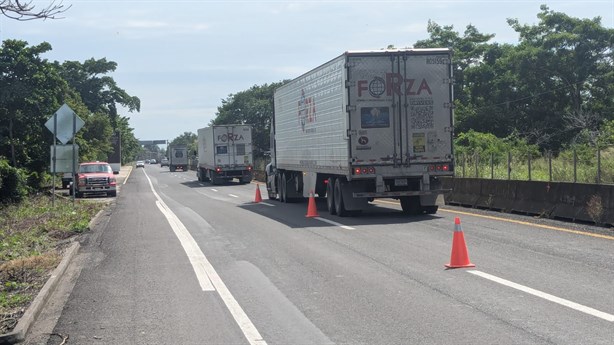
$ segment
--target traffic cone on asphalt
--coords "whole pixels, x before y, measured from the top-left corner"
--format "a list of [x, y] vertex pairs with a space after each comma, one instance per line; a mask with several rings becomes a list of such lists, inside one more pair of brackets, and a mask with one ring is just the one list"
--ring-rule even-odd
[[259, 184], [257, 184], [256, 192], [255, 197], [254, 203], [258, 203], [262, 202], [262, 199], [260, 191]]
[[450, 263], [445, 265], [446, 267], [451, 268], [458, 268], [475, 267], [475, 265], [471, 263], [469, 258], [467, 249], [459, 217], [455, 217], [455, 226], [453, 240], [453, 244], [451, 254], [451, 258]]
[[310, 192], [310, 195], [308, 204], [308, 208], [307, 212], [306, 217], [319, 217], [319, 213], [318, 215], [315, 199], [313, 193], [314, 192]]

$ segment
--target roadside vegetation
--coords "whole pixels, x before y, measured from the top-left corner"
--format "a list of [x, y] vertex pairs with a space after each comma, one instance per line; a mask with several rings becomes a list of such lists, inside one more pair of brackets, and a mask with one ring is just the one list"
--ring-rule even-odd
[[47, 194], [39, 194], [26, 199], [20, 203], [5, 204], [0, 207], [0, 334], [6, 333], [12, 330], [27, 307], [47, 280], [49, 275], [61, 260], [63, 251], [75, 236], [89, 230], [89, 222], [105, 205], [104, 203], [79, 200], [73, 205], [69, 198], [57, 197], [53, 207], [51, 197]]

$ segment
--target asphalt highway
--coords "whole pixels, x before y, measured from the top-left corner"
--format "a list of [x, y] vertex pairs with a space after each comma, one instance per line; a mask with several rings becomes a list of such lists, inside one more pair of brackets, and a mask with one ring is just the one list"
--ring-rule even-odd
[[[61, 344], [62, 336], [68, 336], [67, 344], [568, 344], [612, 344], [614, 337], [614, 236], [578, 231], [566, 223], [447, 207], [432, 216], [407, 217], [395, 201], [376, 201], [359, 217], [328, 216], [324, 199], [316, 201], [319, 217], [307, 218], [307, 202], [284, 204], [267, 199], [265, 185], [235, 183], [218, 186], [198, 182], [193, 171], [172, 173], [156, 164], [132, 171], [114, 203], [84, 241], [66, 282], [58, 291], [55, 308], [44, 315], [50, 335], [40, 343]], [[459, 220], [473, 268], [447, 269], [443, 264], [449, 263], [456, 216]], [[256, 188], [260, 189], [264, 202], [254, 203]]]

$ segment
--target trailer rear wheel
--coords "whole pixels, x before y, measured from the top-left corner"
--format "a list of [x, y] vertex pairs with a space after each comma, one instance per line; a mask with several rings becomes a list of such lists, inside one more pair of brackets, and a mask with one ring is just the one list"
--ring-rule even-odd
[[438, 210], [438, 206], [424, 206], [422, 208], [426, 214], [436, 214]]
[[280, 187], [280, 191], [282, 196], [282, 202], [287, 203], [288, 203], [291, 201], [289, 197], [288, 199], [287, 186], [287, 175], [288, 174], [284, 173], [282, 175]]
[[336, 213], [334, 198], [334, 187], [335, 179], [331, 177], [328, 180], [326, 191], [327, 206], [329, 214], [333, 215], [337, 214]]
[[341, 217], [344, 217], [348, 215], [348, 211], [345, 208], [343, 197], [343, 190], [345, 186], [345, 184], [342, 178], [338, 178], [335, 182], [334, 191], [334, 201], [336, 214]]
[[413, 215], [417, 215], [421, 214], [422, 209], [420, 205], [420, 198], [417, 196], [406, 196], [400, 198], [400, 203], [404, 214]]

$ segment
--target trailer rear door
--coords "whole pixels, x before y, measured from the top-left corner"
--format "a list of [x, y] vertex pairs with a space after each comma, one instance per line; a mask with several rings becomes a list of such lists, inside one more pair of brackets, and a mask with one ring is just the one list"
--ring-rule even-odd
[[218, 126], [214, 127], [216, 165], [227, 166], [252, 165], [252, 160], [251, 127], [244, 125]]
[[451, 133], [452, 125], [452, 111], [451, 106], [452, 92], [450, 58], [449, 51], [442, 50], [435, 52], [422, 52], [406, 51], [375, 53], [348, 54], [348, 85], [350, 128], [350, 145], [353, 165], [409, 165], [415, 163], [422, 163], [450, 161], [452, 151]]

